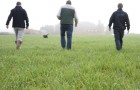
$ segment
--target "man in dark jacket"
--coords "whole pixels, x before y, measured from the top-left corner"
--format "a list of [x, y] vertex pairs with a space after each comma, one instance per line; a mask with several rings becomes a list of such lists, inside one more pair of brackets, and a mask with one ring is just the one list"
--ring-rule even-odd
[[122, 48], [123, 42], [124, 31], [126, 28], [126, 26], [129, 33], [130, 25], [129, 18], [127, 13], [122, 10], [123, 6], [122, 2], [121, 4], [120, 2], [118, 5], [118, 10], [114, 12], [110, 18], [109, 23], [108, 27], [109, 25], [109, 30], [111, 30], [112, 23], [113, 23], [114, 35], [116, 45], [116, 49], [119, 50], [123, 49]]
[[[64, 50], [66, 47], [69, 51], [71, 49], [72, 43], [72, 39], [73, 25], [73, 19], [75, 19], [75, 26], [77, 26], [78, 20], [76, 12], [74, 7], [71, 6], [71, 1], [69, 0], [66, 2], [66, 5], [62, 6], [57, 16], [57, 17], [60, 21], [61, 27], [60, 25], [61, 39], [61, 46]], [[65, 37], [65, 33], [67, 33], [67, 44], [65, 38]]]
[[[7, 30], [9, 28], [9, 24], [12, 18], [13, 18], [13, 22], [12, 26], [14, 29], [16, 37], [15, 44], [16, 42], [16, 49], [20, 49], [21, 43], [22, 43], [22, 39], [24, 32], [24, 28], [28, 29], [29, 25], [28, 14], [27, 16], [26, 10], [21, 7], [21, 2], [17, 2], [16, 5], [16, 7], [15, 8], [11, 10], [10, 15], [8, 17], [6, 24]], [[26, 20], [26, 24], [25, 26], [25, 22]]]

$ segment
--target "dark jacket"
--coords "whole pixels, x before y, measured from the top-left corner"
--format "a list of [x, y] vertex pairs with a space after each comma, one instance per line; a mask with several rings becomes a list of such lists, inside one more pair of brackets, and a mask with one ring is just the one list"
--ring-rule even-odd
[[116, 29], [119, 30], [125, 30], [127, 26], [127, 30], [131, 29], [130, 28], [130, 24], [128, 14], [121, 9], [118, 9], [118, 10], [114, 12], [110, 18], [109, 23], [108, 27], [109, 25], [109, 29], [112, 25], [113, 22], [113, 29], [116, 30]]
[[9, 23], [11, 20], [11, 18], [13, 18], [13, 22], [12, 27], [16, 27], [25, 28], [25, 20], [26, 22], [26, 29], [29, 25], [29, 22], [27, 14], [25, 10], [20, 6], [16, 6], [15, 8], [11, 10], [10, 15], [9, 15], [7, 20], [6, 25], [9, 25]]
[[67, 4], [63, 6], [62, 6], [57, 16], [60, 21], [61, 19], [60, 23], [63, 24], [71, 24], [75, 23], [73, 22], [75, 18], [75, 20], [76, 25], [78, 23], [78, 19], [76, 11], [74, 7], [68, 4]]

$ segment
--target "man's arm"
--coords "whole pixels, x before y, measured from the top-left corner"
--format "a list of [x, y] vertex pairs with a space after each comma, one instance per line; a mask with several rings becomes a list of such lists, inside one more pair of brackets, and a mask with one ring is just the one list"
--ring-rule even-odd
[[114, 21], [114, 13], [113, 13], [110, 18], [108, 26], [109, 26], [109, 32], [111, 29], [112, 24]]
[[75, 27], [77, 27], [78, 21], [79, 20], [75, 18]]
[[61, 20], [60, 17], [61, 16], [57, 16], [58, 19]]
[[75, 27], [77, 27], [78, 21], [78, 17], [76, 11], [75, 12], [74, 16], [75, 20]]
[[130, 28], [130, 23], [129, 18], [127, 13], [126, 15], [126, 22], [128, 32]]
[[60, 21], [61, 19], [61, 9], [60, 9], [57, 15], [57, 17]]
[[29, 25], [29, 19], [26, 11], [25, 10], [25, 14], [26, 20], [25, 18], [26, 22], [26, 29], [28, 29]]
[[8, 17], [6, 24], [6, 28], [8, 29], [9, 28], [9, 24], [12, 18], [12, 11], [11, 11]]

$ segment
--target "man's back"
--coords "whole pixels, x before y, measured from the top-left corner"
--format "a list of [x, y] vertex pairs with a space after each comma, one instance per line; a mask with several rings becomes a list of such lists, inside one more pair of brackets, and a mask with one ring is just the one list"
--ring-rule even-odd
[[75, 12], [75, 9], [70, 5], [66, 5], [62, 7], [61, 6], [61, 11], [60, 16], [61, 20], [61, 24], [73, 24], [73, 20]]
[[125, 30], [126, 29], [126, 25], [129, 26], [130, 26], [129, 21], [129, 19], [127, 13], [122, 10], [123, 9], [119, 9], [113, 13], [110, 19], [109, 25], [110, 27], [113, 22], [114, 24], [113, 29], [120, 29]]
[[21, 6], [17, 6], [13, 9], [12, 9], [10, 14], [6, 23], [6, 25], [8, 25], [12, 17], [13, 19], [13, 25], [12, 26], [14, 27], [18, 27], [25, 28], [25, 21], [26, 19], [26, 23], [28, 27], [28, 17], [26, 12]]
[[68, 5], [66, 5], [62, 7], [61, 10], [61, 24], [73, 24], [73, 20], [75, 12], [75, 10], [72, 6]]
[[71, 26], [74, 22], [72, 21], [75, 20], [75, 26], [77, 26], [78, 20], [77, 14], [75, 9], [72, 5], [71, 7], [71, 1], [69, 0], [66, 2], [66, 5], [62, 6], [59, 11], [57, 15], [57, 17], [60, 21], [61, 24], [71, 24]]

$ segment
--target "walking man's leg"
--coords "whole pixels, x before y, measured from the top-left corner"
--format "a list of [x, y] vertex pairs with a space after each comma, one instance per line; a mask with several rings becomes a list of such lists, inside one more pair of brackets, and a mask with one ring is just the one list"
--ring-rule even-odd
[[20, 49], [22, 43], [22, 39], [24, 34], [24, 29], [22, 28], [18, 28], [18, 32], [16, 42], [16, 49]]
[[17, 41], [18, 29], [16, 28], [14, 28], [15, 36], [16, 36], [15, 43], [16, 45]]
[[68, 25], [67, 32], [67, 49], [71, 49], [72, 43], [72, 35], [73, 29], [73, 25]]
[[116, 47], [117, 50], [121, 50], [121, 46], [120, 35], [119, 31], [115, 30], [114, 31], [114, 35], [115, 39]]
[[123, 42], [124, 30], [121, 30], [120, 33], [120, 37], [121, 49], [122, 49]]
[[61, 37], [61, 46], [64, 50], [66, 44], [65, 35], [65, 25], [61, 25], [60, 31]]

